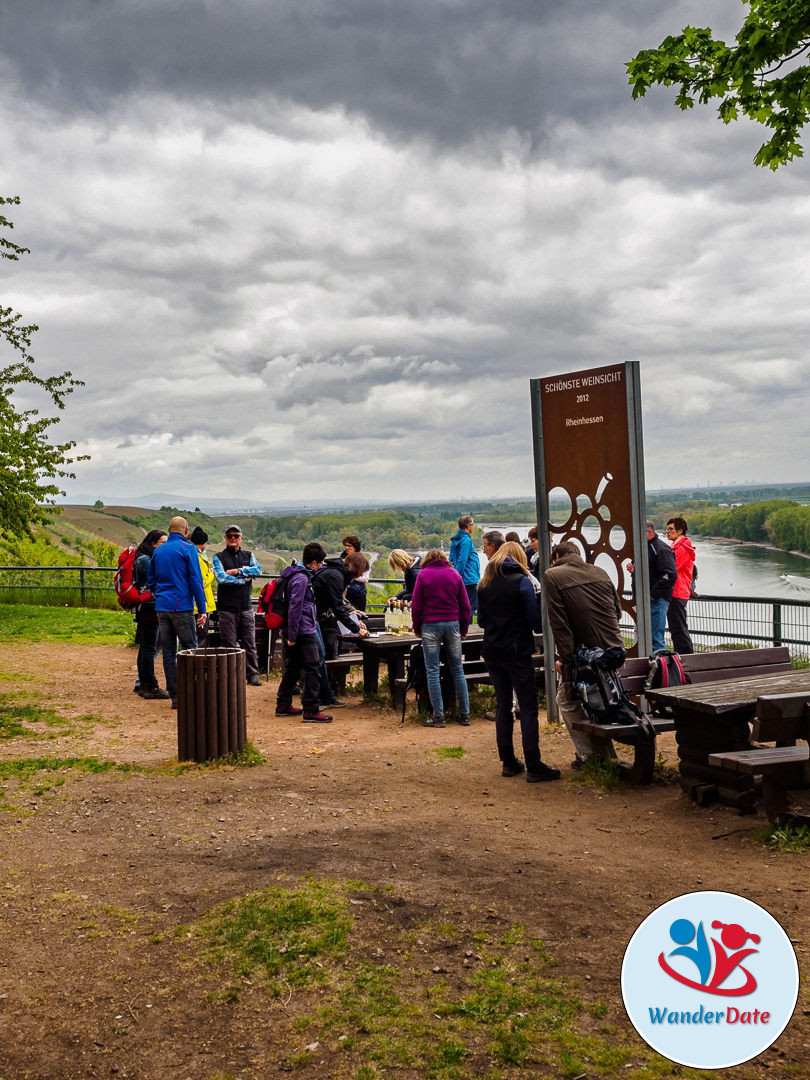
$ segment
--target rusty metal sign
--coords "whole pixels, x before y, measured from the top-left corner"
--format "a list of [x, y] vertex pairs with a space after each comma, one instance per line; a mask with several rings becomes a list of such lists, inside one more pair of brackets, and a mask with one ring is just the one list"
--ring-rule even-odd
[[[648, 566], [646, 551], [645, 504], [639, 363], [627, 362], [617, 365], [562, 374], [531, 381], [536, 487], [541, 564], [548, 567], [551, 546], [564, 540], [575, 541], [587, 561], [604, 568], [619, 591], [621, 606], [636, 626], [639, 641], [646, 652], [650, 647]], [[635, 597], [621, 595], [630, 590], [630, 576], [624, 565], [629, 561], [635, 562], [638, 611]]]

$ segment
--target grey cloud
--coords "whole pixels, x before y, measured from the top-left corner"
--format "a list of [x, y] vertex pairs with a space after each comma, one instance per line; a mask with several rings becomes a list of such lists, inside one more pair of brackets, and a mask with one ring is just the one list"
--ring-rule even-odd
[[528, 147], [547, 141], [549, 124], [563, 115], [602, 118], [632, 108], [623, 63], [639, 48], [656, 44], [666, 33], [676, 31], [696, 10], [695, 3], [657, 4], [644, 0], [616, 0], [608, 6], [583, 0], [507, 0], [493, 5], [489, 0], [445, 0], [405, 5], [387, 0], [276, 0], [272, 3], [239, 0], [226, 4], [196, 0], [131, 4], [128, 0], [40, 0], [36, 5], [20, 0], [6, 4], [0, 24], [6, 59], [25, 92], [60, 108], [105, 113], [121, 96], [152, 91], [223, 101], [260, 100], [266, 96], [316, 109], [340, 108], [362, 116], [394, 137], [418, 135], [452, 146], [511, 128], [526, 135]]

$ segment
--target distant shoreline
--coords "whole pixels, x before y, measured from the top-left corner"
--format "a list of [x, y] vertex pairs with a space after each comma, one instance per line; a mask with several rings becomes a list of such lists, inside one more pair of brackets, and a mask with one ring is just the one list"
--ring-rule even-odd
[[710, 539], [716, 541], [734, 544], [741, 546], [751, 546], [785, 554], [789, 554], [800, 557], [804, 559], [810, 559], [810, 553], [794, 550], [790, 550], [782, 549], [772, 544], [748, 541], [719, 536], [707, 536], [701, 536], [701, 539]]

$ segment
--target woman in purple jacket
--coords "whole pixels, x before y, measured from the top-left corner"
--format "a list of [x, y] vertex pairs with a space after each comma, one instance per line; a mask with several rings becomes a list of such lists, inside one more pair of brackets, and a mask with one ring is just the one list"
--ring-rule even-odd
[[469, 697], [462, 664], [462, 640], [467, 636], [470, 620], [470, 603], [461, 576], [450, 564], [442, 551], [434, 548], [423, 557], [412, 597], [412, 618], [414, 633], [422, 638], [423, 650], [432, 714], [431, 718], [422, 722], [425, 727], [445, 728], [444, 707], [439, 674], [441, 645], [445, 646], [446, 661], [454, 682], [459, 710], [458, 723], [469, 727]]

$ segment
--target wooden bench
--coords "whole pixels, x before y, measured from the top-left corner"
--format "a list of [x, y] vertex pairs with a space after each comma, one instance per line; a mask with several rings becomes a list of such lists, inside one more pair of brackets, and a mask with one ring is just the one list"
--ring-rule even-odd
[[[781, 673], [792, 669], [789, 651], [786, 647], [769, 647], [760, 649], [726, 650], [685, 655], [680, 657], [685, 671], [693, 683], [704, 683], [738, 677]], [[636, 725], [605, 725], [582, 719], [572, 721], [572, 727], [590, 736], [597, 755], [603, 758], [615, 759], [613, 741], [631, 746], [635, 752], [631, 765], [619, 763], [625, 779], [634, 784], [648, 784], [652, 781], [657, 745]], [[648, 657], [627, 658], [619, 673], [628, 696], [638, 701], [643, 697], [650, 668], [650, 661]], [[659, 708], [651, 720], [657, 735], [676, 730], [676, 724], [671, 709], [665, 706]]]
[[[774, 824], [793, 822], [810, 825], [810, 815], [792, 812], [790, 808], [789, 790], [810, 787], [810, 747], [806, 744], [810, 736], [810, 695], [807, 691], [784, 695], [764, 695], [758, 698], [752, 732], [755, 743], [772, 742], [772, 747], [760, 746], [747, 750], [709, 754], [709, 763], [715, 767], [746, 776], [761, 778], [763, 805], [769, 821]], [[801, 745], [796, 745], [799, 739], [806, 741]]]
[[363, 665], [363, 654], [358, 652], [341, 653], [337, 658], [325, 660], [327, 671], [338, 693], [345, 693], [348, 674], [352, 666]]
[[[623, 779], [635, 785], [646, 785], [652, 781], [656, 756], [656, 743], [636, 724], [600, 724], [587, 719], [574, 719], [571, 727], [588, 735], [594, 747], [595, 756], [607, 760], [615, 760], [614, 741], [633, 748], [634, 754], [632, 764], [618, 762]], [[644, 691], [644, 686], [650, 670], [650, 662], [647, 657], [628, 658], [619, 673], [628, 696], [638, 701]], [[675, 724], [671, 718], [650, 718], [657, 735], [674, 730]]]
[[[492, 684], [486, 664], [481, 655], [483, 640], [480, 638], [472, 640], [468, 638], [464, 640], [462, 665], [467, 686]], [[455, 690], [449, 677], [445, 675], [443, 659], [440, 664], [440, 674], [443, 700], [447, 711], [452, 713], [456, 703]], [[535, 634], [535, 652], [532, 657], [537, 685], [544, 686], [544, 660], [542, 650], [542, 634]], [[407, 679], [407, 673], [395, 679], [392, 689], [392, 698], [397, 707], [401, 707]], [[423, 688], [417, 695], [417, 706], [420, 713], [430, 711], [431, 706], [427, 689]]]
[[[697, 684], [747, 676], [775, 674], [792, 671], [792, 665], [789, 650], [784, 646], [752, 649], [738, 649], [689, 654], [679, 657], [691, 683]], [[620, 672], [627, 694], [632, 697], [639, 697], [645, 693], [645, 684], [651, 664], [648, 658], [628, 658]]]
[[682, 658], [693, 683], [684, 686], [647, 691], [647, 700], [655, 707], [675, 714], [681, 788], [697, 803], [706, 806], [718, 800], [745, 813], [755, 810], [756, 796], [753, 776], [721, 767], [710, 762], [710, 755], [743, 752], [751, 749], [750, 725], [755, 716], [757, 700], [762, 695], [782, 695], [810, 690], [810, 673], [793, 670], [787, 648], [780, 646], [761, 649], [717, 651]]

